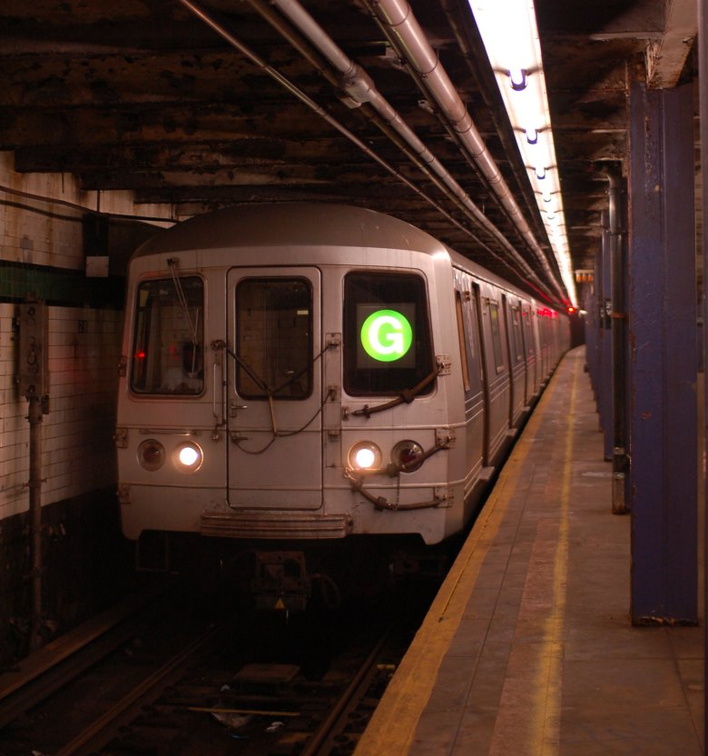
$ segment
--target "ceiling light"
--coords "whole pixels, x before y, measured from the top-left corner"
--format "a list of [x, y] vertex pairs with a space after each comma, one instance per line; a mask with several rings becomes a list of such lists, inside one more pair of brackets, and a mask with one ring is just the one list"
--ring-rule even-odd
[[533, 127], [525, 129], [526, 139], [529, 144], [536, 144], [538, 140], [538, 132]]
[[[552, 132], [535, 10], [533, 0], [468, 0], [480, 33], [515, 135], [518, 147], [539, 206], [556, 260], [571, 304], [576, 304], [576, 290], [565, 229], [564, 214]], [[544, 204], [550, 201], [551, 194], [557, 199], [553, 221], [546, 216]]]
[[509, 76], [512, 89], [516, 91], [520, 91], [526, 88], [527, 84], [527, 80], [526, 71], [522, 69], [511, 69], [509, 72]]

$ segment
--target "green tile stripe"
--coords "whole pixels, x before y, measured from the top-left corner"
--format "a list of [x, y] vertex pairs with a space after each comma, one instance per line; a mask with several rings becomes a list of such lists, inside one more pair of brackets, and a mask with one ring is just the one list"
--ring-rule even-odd
[[21, 302], [30, 296], [40, 299], [53, 306], [82, 307], [109, 309], [122, 309], [124, 305], [125, 280], [121, 277], [111, 276], [104, 278], [89, 278], [81, 271], [0, 260], [0, 302]]

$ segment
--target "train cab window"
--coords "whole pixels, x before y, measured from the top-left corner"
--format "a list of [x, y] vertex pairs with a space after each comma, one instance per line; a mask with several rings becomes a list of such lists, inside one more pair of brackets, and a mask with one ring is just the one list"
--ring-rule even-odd
[[312, 290], [308, 280], [297, 278], [251, 278], [240, 281], [236, 290], [236, 390], [241, 397], [253, 399], [266, 399], [270, 396], [280, 399], [305, 399], [311, 395], [313, 379], [313, 355]]
[[161, 395], [196, 395], [204, 390], [203, 359], [204, 288], [202, 279], [195, 276], [144, 281], [138, 286], [134, 338], [133, 355], [130, 383], [132, 391], [142, 394]]
[[[416, 274], [354, 272], [346, 276], [344, 290], [344, 389], [351, 396], [382, 395], [394, 395], [414, 387], [434, 371], [425, 280]], [[433, 389], [432, 382], [419, 393], [429, 393]]]

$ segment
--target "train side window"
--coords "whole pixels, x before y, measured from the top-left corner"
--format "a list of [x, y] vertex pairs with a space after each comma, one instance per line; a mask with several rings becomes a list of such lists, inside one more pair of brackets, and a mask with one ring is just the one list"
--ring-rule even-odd
[[462, 296], [459, 290], [455, 290], [455, 298], [457, 325], [458, 338], [460, 357], [460, 361], [462, 369], [463, 382], [465, 393], [469, 392], [470, 388], [469, 356], [468, 354], [464, 328], [464, 321], [462, 305]]
[[499, 373], [503, 371], [505, 366], [504, 363], [499, 318], [499, 306], [497, 302], [489, 301], [489, 309], [491, 329], [496, 371]]
[[[425, 280], [417, 274], [390, 272], [383, 273], [353, 272], [345, 277], [344, 288], [344, 389], [351, 396], [395, 395], [406, 389], [412, 388], [431, 375], [434, 365]], [[429, 393], [435, 384], [432, 380], [420, 393]]]
[[280, 399], [300, 400], [310, 396], [313, 389], [313, 355], [312, 292], [310, 284], [305, 278], [245, 278], [236, 287], [236, 390], [241, 397], [253, 399], [266, 399], [270, 396]]
[[141, 282], [138, 287], [130, 387], [135, 393], [157, 395], [196, 395], [204, 390], [203, 363], [204, 285], [202, 279], [196, 276], [188, 276], [175, 279], [156, 279]]
[[479, 308], [479, 288], [477, 284], [473, 284], [471, 291], [465, 293], [463, 304], [463, 314], [464, 318], [467, 349], [470, 360], [469, 365], [469, 374], [472, 393], [476, 394], [482, 391], [483, 380], [482, 375], [483, 368], [480, 341]]

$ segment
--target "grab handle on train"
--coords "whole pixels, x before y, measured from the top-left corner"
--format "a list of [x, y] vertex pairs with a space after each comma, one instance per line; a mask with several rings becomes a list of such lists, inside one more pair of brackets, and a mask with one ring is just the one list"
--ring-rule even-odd
[[227, 343], [221, 340], [215, 340], [211, 342], [211, 347], [214, 354], [214, 359], [212, 373], [212, 412], [217, 425], [225, 425], [224, 408], [224, 401], [223, 390], [224, 386], [223, 373], [223, 360], [222, 355]]

